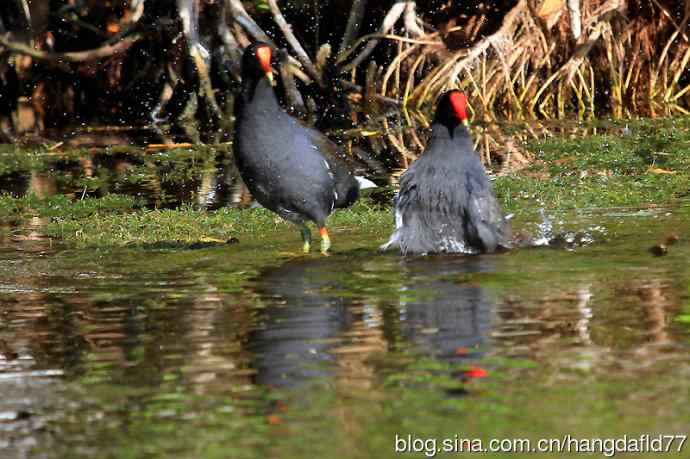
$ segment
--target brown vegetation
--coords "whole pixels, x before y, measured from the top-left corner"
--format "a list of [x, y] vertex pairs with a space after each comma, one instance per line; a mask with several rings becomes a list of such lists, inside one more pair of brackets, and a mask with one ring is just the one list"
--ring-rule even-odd
[[[187, 0], [148, 2], [137, 0], [54, 0], [42, 7], [19, 0], [10, 0], [0, 10], [0, 71], [16, 70], [23, 81], [24, 95], [33, 102], [40, 127], [97, 119], [125, 122], [177, 119], [190, 110], [208, 127], [217, 126], [229, 109], [225, 101], [238, 77], [238, 58], [243, 47], [256, 38], [287, 49], [282, 55], [284, 90], [288, 105], [324, 128], [358, 128], [341, 134], [345, 139], [355, 137], [377, 154], [392, 146], [402, 166], [414, 158], [424, 145], [417, 128], [429, 126], [428, 114], [437, 95], [451, 86], [465, 89], [471, 98], [474, 118], [483, 121], [579, 118], [687, 115], [690, 108], [690, 43], [687, 27], [690, 16], [690, 0], [502, 0], [497, 2], [437, 0], [370, 2], [365, 0], [293, 1]], [[496, 129], [485, 128], [480, 139], [487, 161], [521, 158], [513, 143]], [[346, 97], [361, 109], [354, 113], [348, 111]]]

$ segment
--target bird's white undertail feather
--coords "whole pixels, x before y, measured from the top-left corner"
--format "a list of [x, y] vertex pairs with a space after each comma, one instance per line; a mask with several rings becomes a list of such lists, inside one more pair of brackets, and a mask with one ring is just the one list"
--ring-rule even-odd
[[403, 225], [403, 218], [400, 211], [396, 206], [395, 213], [395, 219], [396, 231], [394, 231], [389, 240], [384, 244], [379, 247], [379, 250], [385, 251], [386, 250], [393, 246], [399, 245], [400, 233], [401, 229]]
[[359, 185], [359, 189], [362, 190], [367, 189], [376, 188], [378, 187], [375, 183], [368, 179], [364, 177], [360, 176], [355, 176], [355, 178]]
[[391, 236], [389, 240], [378, 248], [380, 249], [378, 250], [385, 251], [394, 246], [399, 246], [399, 232], [395, 231]]

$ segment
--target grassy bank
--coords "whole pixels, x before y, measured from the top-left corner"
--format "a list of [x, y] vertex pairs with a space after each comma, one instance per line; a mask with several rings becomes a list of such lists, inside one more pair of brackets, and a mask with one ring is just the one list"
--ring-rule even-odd
[[[286, 222], [273, 213], [263, 208], [251, 209], [223, 208], [216, 211], [197, 210], [188, 205], [177, 209], [146, 209], [136, 200], [128, 196], [118, 195], [107, 195], [102, 198], [87, 198], [73, 202], [62, 195], [43, 200], [32, 196], [13, 198], [6, 195], [0, 198], [0, 220], [22, 220], [34, 216], [45, 217], [45, 225], [40, 231], [48, 236], [59, 238], [79, 246], [112, 246], [147, 245], [163, 242], [184, 243], [222, 242], [250, 234], [260, 237], [280, 231], [294, 230], [294, 226]], [[381, 208], [367, 200], [361, 200], [351, 208], [337, 212], [329, 219], [329, 226], [335, 230], [367, 227], [373, 231], [384, 229], [392, 224], [390, 210]]]
[[496, 190], [508, 211], [519, 213], [528, 212], [536, 206], [542, 206], [548, 209], [568, 210], [596, 207], [644, 206], [658, 204], [667, 204], [690, 193], [690, 131], [684, 123], [676, 123], [666, 120], [655, 124], [647, 121], [632, 123], [632, 129], [613, 129], [604, 134], [585, 137], [553, 137], [530, 142], [526, 146], [526, 150], [534, 156], [535, 160], [528, 168], [500, 177], [496, 182]]
[[[670, 121], [657, 123], [641, 122], [633, 125], [632, 129], [609, 129], [603, 134], [584, 137], [550, 137], [529, 142], [524, 147], [535, 159], [530, 166], [522, 170], [500, 175], [495, 182], [495, 188], [506, 212], [524, 216], [533, 215], [542, 207], [552, 211], [607, 207], [637, 207], [671, 203], [690, 194], [690, 130], [685, 124]], [[289, 231], [293, 227], [265, 209], [222, 209], [215, 211], [203, 211], [187, 206], [174, 210], [144, 208], [143, 201], [126, 195], [108, 194], [101, 198], [89, 197], [73, 201], [62, 194], [43, 200], [31, 195], [18, 198], [7, 195], [0, 196], [0, 221], [23, 221], [30, 217], [45, 217], [44, 234], [78, 245], [108, 246], [149, 244], [165, 241], [190, 243], [209, 240], [223, 241], [242, 235], [252, 234], [258, 236], [279, 231]], [[328, 222], [334, 230], [351, 229], [386, 232], [392, 228], [393, 219], [389, 205], [376, 205], [371, 199], [365, 198], [349, 209], [336, 212]]]

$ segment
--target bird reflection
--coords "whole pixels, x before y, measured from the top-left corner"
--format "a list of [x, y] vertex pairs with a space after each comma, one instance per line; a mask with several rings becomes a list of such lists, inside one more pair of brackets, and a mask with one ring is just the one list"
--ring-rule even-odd
[[405, 264], [406, 275], [401, 290], [400, 312], [404, 339], [422, 348], [430, 355], [450, 358], [456, 356], [459, 348], [473, 349], [484, 342], [492, 324], [492, 315], [493, 303], [486, 291], [479, 283], [471, 281], [471, 274], [480, 272], [493, 271], [496, 257], [439, 257], [421, 257]]
[[367, 357], [374, 353], [384, 353], [393, 348], [415, 348], [427, 355], [447, 359], [458, 359], [458, 348], [474, 349], [485, 341], [492, 323], [493, 303], [485, 288], [471, 280], [472, 274], [495, 270], [496, 256], [466, 257], [423, 257], [412, 259], [387, 256], [364, 257], [338, 255], [330, 257], [293, 259], [279, 266], [265, 270], [256, 279], [254, 289], [263, 304], [261, 326], [249, 336], [248, 348], [255, 355], [256, 383], [276, 386], [292, 386], [320, 380], [336, 375], [341, 379], [354, 368], [359, 370], [357, 375], [348, 374], [348, 378], [357, 380], [361, 387], [363, 379], [372, 378], [374, 374]]
[[264, 311], [263, 327], [251, 334], [249, 349], [256, 354], [257, 383], [279, 386], [290, 386], [298, 382], [325, 376], [330, 373], [327, 366], [322, 364], [334, 360], [327, 351], [335, 344], [334, 340], [348, 325], [347, 301], [338, 295], [328, 293], [329, 288], [337, 284], [327, 276], [336, 268], [334, 258], [321, 257], [317, 259], [305, 258], [292, 260], [278, 267], [265, 270], [259, 277], [256, 291], [267, 305]]

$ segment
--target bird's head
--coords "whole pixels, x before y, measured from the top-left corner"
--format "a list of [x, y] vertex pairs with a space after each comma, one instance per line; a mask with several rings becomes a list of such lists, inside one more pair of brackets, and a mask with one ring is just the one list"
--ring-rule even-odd
[[457, 126], [459, 124], [468, 125], [467, 106], [467, 98], [463, 91], [457, 90], [450, 90], [441, 95], [438, 101], [434, 121], [436, 123], [442, 124], [450, 128]]
[[254, 42], [245, 49], [242, 60], [242, 68], [243, 78], [247, 77], [253, 80], [258, 80], [264, 76], [266, 76], [270, 83], [273, 84], [273, 69], [271, 64], [272, 56], [272, 48], [268, 44], [261, 42]]

